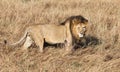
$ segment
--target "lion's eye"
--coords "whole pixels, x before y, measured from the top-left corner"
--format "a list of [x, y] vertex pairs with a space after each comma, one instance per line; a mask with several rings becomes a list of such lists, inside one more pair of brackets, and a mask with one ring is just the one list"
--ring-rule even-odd
[[80, 27], [77, 28], [80, 29]]
[[86, 27], [83, 27], [84, 32], [86, 29]]

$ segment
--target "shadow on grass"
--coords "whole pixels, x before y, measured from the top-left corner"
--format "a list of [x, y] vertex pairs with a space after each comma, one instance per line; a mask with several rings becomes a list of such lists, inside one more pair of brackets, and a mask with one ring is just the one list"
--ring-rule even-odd
[[50, 44], [46, 42], [44, 44], [44, 48], [48, 47], [55, 48], [63, 48], [64, 46], [64, 44], [63, 43], [51, 44]]
[[96, 37], [88, 35], [89, 36], [87, 36], [83, 38], [78, 42], [76, 43], [75, 48], [76, 49], [81, 48], [85, 48], [89, 46], [93, 46], [93, 47], [102, 43], [101, 40]]

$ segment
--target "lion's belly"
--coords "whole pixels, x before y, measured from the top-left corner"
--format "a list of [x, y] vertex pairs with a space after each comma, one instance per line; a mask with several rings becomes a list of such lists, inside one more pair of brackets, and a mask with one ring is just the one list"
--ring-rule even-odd
[[45, 42], [52, 44], [60, 43], [64, 43], [65, 39], [66, 38], [62, 37], [57, 38], [54, 36], [50, 36], [49, 38], [45, 38]]

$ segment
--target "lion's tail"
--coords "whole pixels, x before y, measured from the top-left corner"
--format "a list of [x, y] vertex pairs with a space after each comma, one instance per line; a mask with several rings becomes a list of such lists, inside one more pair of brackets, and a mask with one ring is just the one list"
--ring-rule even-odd
[[18, 41], [14, 43], [10, 44], [7, 43], [7, 40], [4, 40], [4, 43], [9, 46], [17, 46], [21, 45], [25, 42], [28, 32], [28, 30], [26, 30], [25, 33], [22, 38]]

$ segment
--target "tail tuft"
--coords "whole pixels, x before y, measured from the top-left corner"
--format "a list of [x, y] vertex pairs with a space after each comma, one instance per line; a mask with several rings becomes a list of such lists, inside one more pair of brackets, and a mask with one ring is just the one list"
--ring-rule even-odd
[[4, 44], [7, 44], [7, 40], [4, 40]]

